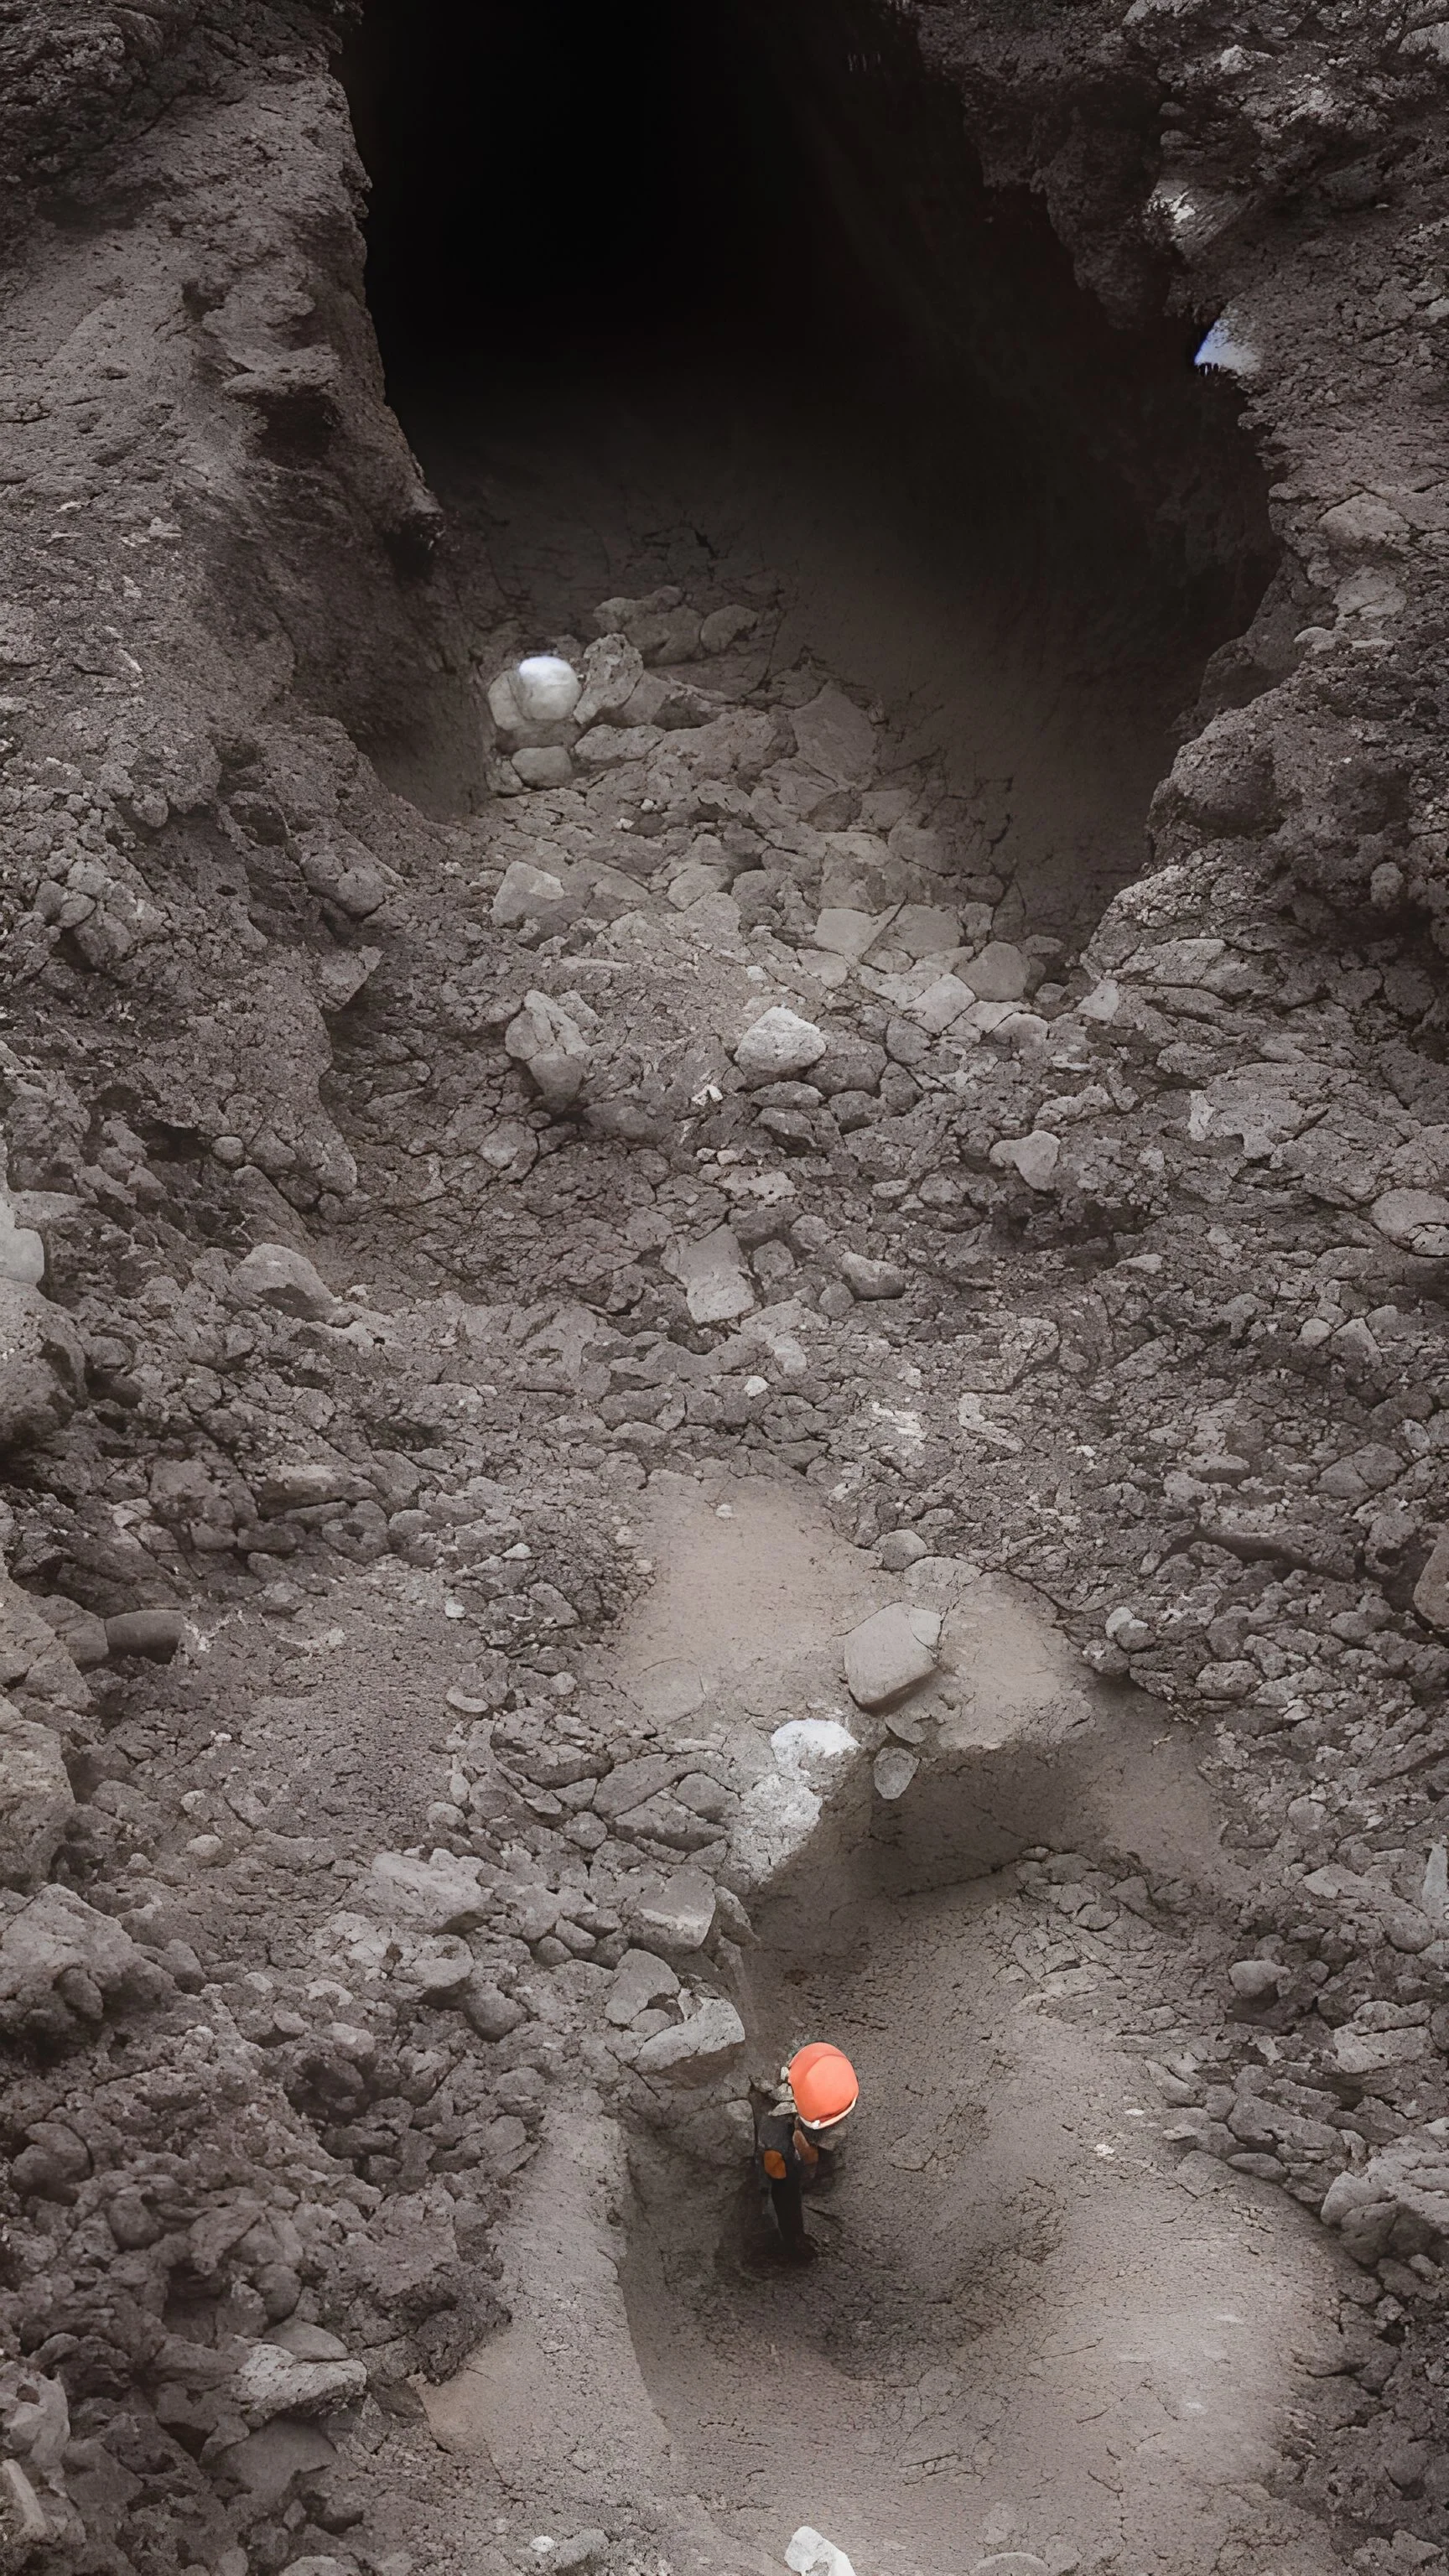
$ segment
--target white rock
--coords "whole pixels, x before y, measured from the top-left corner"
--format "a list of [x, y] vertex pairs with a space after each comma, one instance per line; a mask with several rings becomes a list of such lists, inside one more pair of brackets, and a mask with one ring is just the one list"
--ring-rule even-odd
[[783, 1005], [775, 1005], [766, 1010], [742, 1036], [733, 1051], [736, 1064], [748, 1083], [756, 1085], [792, 1078], [803, 1073], [826, 1053], [828, 1041], [818, 1027]]
[[306, 2361], [274, 2345], [258, 2342], [247, 2355], [233, 2381], [233, 2392], [244, 2418], [255, 2427], [279, 2414], [308, 2413], [346, 2401], [366, 2389], [367, 2376], [364, 2364], [356, 2360]]
[[838, 1719], [812, 1717], [787, 1721], [773, 1731], [770, 1741], [777, 1762], [803, 1779], [811, 1788], [829, 1790], [860, 1757], [862, 1749], [850, 1730]]
[[785, 2553], [786, 2565], [798, 2576], [854, 2576], [853, 2564], [843, 2551], [810, 2526], [800, 2526], [793, 2535]]
[[1291, 1980], [1291, 1970], [1269, 1959], [1253, 1957], [1234, 1962], [1229, 1969], [1229, 1978], [1235, 1992], [1246, 2001], [1257, 2002], [1271, 1995], [1276, 1997], [1282, 1986]]
[[12, 1209], [0, 1201], [0, 1277], [28, 1287], [38, 1287], [44, 1277], [45, 1255], [43, 1240], [38, 1232], [15, 1224]]
[[781, 1765], [763, 1773], [744, 1793], [731, 1830], [731, 1860], [746, 1890], [765, 1887], [810, 1840], [822, 1812], [822, 1799], [795, 1768]]
[[937, 1670], [935, 1649], [941, 1630], [940, 1614], [898, 1602], [882, 1609], [851, 1632], [844, 1641], [845, 1678], [851, 1695], [858, 1705], [869, 1710], [883, 1708], [917, 1690]]
[[756, 1304], [755, 1293], [738, 1240], [728, 1225], [722, 1225], [696, 1243], [675, 1248], [675, 1272], [684, 1288], [690, 1316], [697, 1324], [718, 1325], [732, 1322], [751, 1312]]
[[558, 656], [543, 655], [526, 658], [516, 665], [510, 675], [512, 696], [526, 725], [543, 725], [564, 722], [575, 713], [584, 685], [570, 663]]
[[1361, 2076], [1415, 2060], [1428, 2052], [1430, 2045], [1428, 2030], [1418, 2027], [1394, 2029], [1381, 2032], [1360, 2031], [1348, 2024], [1335, 2029], [1333, 2037], [1334, 2053], [1339, 2069], [1349, 2076]]
[[873, 1779], [876, 1790], [883, 1800], [893, 1801], [901, 1797], [910, 1786], [919, 1768], [918, 1757], [903, 1746], [889, 1744], [878, 1753], [873, 1764]]

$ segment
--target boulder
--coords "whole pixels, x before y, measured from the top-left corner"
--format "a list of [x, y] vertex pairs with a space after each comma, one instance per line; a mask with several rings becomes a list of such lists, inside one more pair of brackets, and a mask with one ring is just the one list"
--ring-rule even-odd
[[735, 1064], [748, 1084], [754, 1086], [795, 1078], [819, 1060], [826, 1052], [828, 1042], [819, 1028], [782, 1004], [769, 1007], [744, 1033], [733, 1050]]
[[1420, 1574], [1414, 1590], [1413, 1605], [1420, 1616], [1437, 1629], [1449, 1632], [1449, 1527], [1441, 1530], [1431, 1553]]
[[310, 1260], [291, 1246], [265, 1241], [252, 1248], [235, 1270], [230, 1284], [235, 1294], [297, 1317], [319, 1320], [329, 1317], [339, 1303]]
[[84, 1352], [75, 1328], [66, 1312], [46, 1299], [35, 1286], [0, 1275], [0, 1455], [50, 1437], [67, 1423], [86, 1386]]
[[684, 1290], [691, 1319], [699, 1325], [719, 1325], [733, 1322], [754, 1310], [756, 1299], [739, 1241], [728, 1225], [721, 1225], [697, 1242], [676, 1247], [673, 1265]]
[[0, 1884], [22, 1888], [44, 1879], [75, 1808], [59, 1738], [50, 1728], [23, 1717], [8, 1700], [0, 1699]]
[[184, 1614], [178, 1609], [155, 1607], [122, 1613], [104, 1622], [108, 1653], [117, 1656], [138, 1656], [157, 1661], [170, 1661], [181, 1645], [185, 1630]]
[[937, 1662], [935, 1650], [942, 1624], [938, 1613], [897, 1602], [875, 1613], [848, 1635], [843, 1645], [846, 1684], [857, 1705], [868, 1710], [884, 1709], [915, 1692], [935, 1673]]
[[232, 2391], [245, 2421], [257, 2427], [280, 2415], [307, 2414], [338, 2406], [361, 2394], [368, 2383], [364, 2364], [353, 2359], [319, 2361], [303, 2359], [270, 2343], [256, 2343], [236, 2373]]
[[713, 1926], [717, 1901], [714, 1886], [700, 1870], [681, 1869], [660, 1885], [644, 1890], [631, 1915], [629, 1930], [637, 1947], [671, 1955], [692, 1953], [703, 1948]]
[[624, 1955], [617, 1968], [605, 2008], [606, 2018], [617, 2027], [626, 2026], [639, 2013], [660, 2001], [670, 1999], [679, 1992], [679, 1978], [663, 1959], [646, 1950], [631, 1947]]
[[64, 1595], [35, 1596], [36, 1606], [63, 1646], [78, 1670], [84, 1671], [104, 1662], [110, 1650], [104, 1621]]
[[827, 686], [812, 700], [792, 714], [797, 754], [806, 765], [840, 785], [858, 784], [870, 776], [877, 760], [875, 730], [868, 716], [837, 687]]
[[463, 1859], [439, 1848], [427, 1860], [385, 1851], [375, 1856], [369, 1873], [371, 1892], [380, 1912], [390, 1920], [400, 1921], [432, 1934], [466, 1930], [480, 1923], [490, 1909], [490, 1894], [479, 1887], [481, 1864], [477, 1859]]
[[573, 1016], [549, 997], [535, 990], [526, 995], [524, 1007], [507, 1026], [503, 1042], [509, 1054], [523, 1065], [549, 1108], [562, 1110], [577, 1100], [589, 1068], [589, 1051], [584, 1035]]
[[745, 2045], [744, 2026], [734, 2005], [722, 1997], [710, 1997], [685, 2021], [659, 2032], [645, 2042], [635, 2061], [636, 2070], [647, 2077], [668, 2076], [682, 2083], [704, 2082], [724, 2069], [738, 2057]]
[[71, 2033], [75, 2018], [94, 2027], [113, 1998], [128, 2002], [154, 2001], [172, 1990], [170, 1980], [150, 1963], [119, 1924], [64, 1887], [48, 1883], [7, 1923], [0, 1939], [0, 2032], [62, 2036]]

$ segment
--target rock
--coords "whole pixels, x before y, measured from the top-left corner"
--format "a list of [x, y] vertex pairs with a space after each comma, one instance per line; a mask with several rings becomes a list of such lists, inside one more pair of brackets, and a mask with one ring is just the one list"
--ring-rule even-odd
[[16, 1225], [9, 1205], [0, 1199], [0, 1278], [24, 1286], [39, 1287], [45, 1272], [45, 1248], [40, 1234], [33, 1229]]
[[738, 2057], [746, 2044], [744, 2026], [734, 2005], [723, 1997], [711, 1997], [686, 2020], [647, 2039], [634, 2062], [637, 2072], [651, 2078], [668, 2075], [684, 2083], [703, 2082], [721, 2071]]
[[525, 746], [518, 749], [511, 755], [513, 769], [522, 784], [534, 790], [568, 786], [573, 776], [573, 765], [569, 752], [561, 746]]
[[439, 1998], [456, 1994], [473, 1977], [475, 1965], [472, 1952], [459, 1934], [435, 1936], [418, 1943], [407, 1958], [407, 1975], [426, 1998]]
[[1427, 2028], [1415, 2026], [1378, 2032], [1361, 2031], [1350, 2025], [1341, 2025], [1333, 2034], [1334, 2055], [1341, 2072], [1353, 2076], [1363, 2076], [1412, 2061], [1426, 2054], [1431, 2046]]
[[[363, 989], [382, 961], [382, 949], [366, 947], [359, 950], [337, 950], [321, 959], [316, 968], [320, 1005], [324, 1012], [336, 1013], [346, 1009]], [[221, 1140], [217, 1139], [213, 1147], [214, 1152]]]
[[1271, 1998], [1275, 2000], [1283, 1985], [1291, 1981], [1291, 1971], [1274, 1961], [1260, 1958], [1247, 1958], [1233, 1963], [1229, 1970], [1229, 1979], [1236, 1994], [1248, 2002], [1258, 2002]]
[[461, 1669], [446, 1694], [446, 1704], [463, 1714], [478, 1715], [496, 1712], [504, 1707], [512, 1686], [512, 1670], [508, 1657], [499, 1651], [486, 1652]]
[[232, 2391], [245, 2421], [256, 2427], [278, 2415], [309, 2414], [344, 2403], [362, 2393], [368, 2381], [364, 2363], [354, 2360], [306, 2361], [270, 2343], [256, 2343], [237, 2370]]
[[592, 643], [584, 656], [582, 693], [573, 711], [573, 721], [582, 729], [596, 722], [601, 716], [623, 710], [644, 675], [644, 662], [636, 646], [621, 634], [608, 634]]
[[527, 2019], [524, 2007], [479, 1973], [470, 1981], [462, 1996], [462, 2007], [465, 2019], [480, 2037], [490, 2042], [502, 2039]]
[[1394, 1243], [1423, 1257], [1449, 1257], [1449, 1199], [1430, 1191], [1414, 1189], [1394, 1189], [1376, 1199], [1369, 1211], [1374, 1226]]
[[45, 1877], [75, 1808], [59, 1737], [50, 1728], [23, 1717], [7, 1699], [0, 1699], [0, 1882], [9, 1887], [25, 1887]]
[[138, 1656], [157, 1661], [171, 1661], [182, 1642], [185, 1632], [185, 1621], [181, 1610], [157, 1607], [118, 1614], [105, 1622], [108, 1651], [113, 1656]]
[[729, 1226], [723, 1224], [696, 1243], [676, 1247], [673, 1265], [684, 1291], [691, 1319], [699, 1325], [719, 1325], [733, 1322], [755, 1309], [755, 1294], [739, 1240]]
[[111, 1996], [144, 2001], [170, 1990], [170, 1981], [147, 1962], [133, 1940], [112, 1918], [93, 1909], [69, 1889], [48, 1883], [6, 1925], [0, 1939], [0, 2029], [10, 2033], [31, 2029], [62, 2034], [70, 2029], [72, 2011], [88, 2022], [98, 2022]]
[[902, 1572], [929, 1553], [925, 1543], [914, 1529], [904, 1527], [886, 1535], [878, 1544], [876, 1552], [882, 1568], [888, 1572]]
[[714, 1886], [699, 1870], [686, 1869], [675, 1873], [659, 1887], [646, 1890], [634, 1907], [629, 1926], [634, 1941], [640, 1948], [672, 1954], [691, 1953], [704, 1947], [713, 1926], [717, 1901]]
[[795, 2531], [785, 2550], [786, 2565], [797, 2576], [856, 2576], [852, 2564], [843, 2551], [810, 2526], [802, 2526]]
[[878, 916], [850, 907], [827, 907], [820, 912], [812, 936], [814, 946], [825, 953], [844, 957], [852, 962], [857, 962], [868, 954], [881, 935], [887, 916]]
[[606, 2018], [616, 2026], [625, 2026], [638, 2014], [662, 1999], [671, 1998], [679, 1992], [679, 1978], [665, 1961], [647, 1950], [630, 1948], [619, 1963], [605, 2007]]
[[104, 1621], [63, 1595], [36, 1596], [36, 1605], [79, 1670], [91, 1669], [105, 1661], [110, 1651]]
[[870, 1258], [852, 1251], [841, 1253], [838, 1265], [841, 1277], [858, 1300], [874, 1300], [895, 1298], [904, 1294], [908, 1283], [907, 1274], [894, 1263]]
[[1028, 962], [1022, 951], [1010, 943], [997, 941], [987, 944], [970, 962], [967, 971], [972, 992], [978, 1001], [1017, 1001], [1024, 994], [1028, 978]]
[[1038, 1129], [1022, 1138], [997, 1141], [990, 1149], [990, 1160], [1000, 1168], [1014, 1168], [1030, 1188], [1043, 1191], [1050, 1187], [1061, 1153], [1060, 1139], [1051, 1131]]
[[45, 2510], [29, 2477], [19, 2462], [9, 2457], [0, 2462], [0, 2564], [9, 2574], [54, 2538]]
[[899, 1745], [888, 1745], [877, 1754], [873, 1766], [873, 1780], [877, 1793], [888, 1802], [901, 1798], [910, 1786], [919, 1768], [918, 1756]]
[[979, 997], [971, 985], [951, 971], [939, 976], [916, 1000], [905, 1005], [905, 1015], [932, 1035], [940, 1035], [950, 1028]]
[[584, 685], [570, 663], [558, 656], [542, 655], [525, 658], [515, 665], [509, 675], [513, 699], [526, 725], [545, 725], [564, 722], [575, 713]]
[[[1053, 2576], [1049, 2562], [1030, 2552], [1012, 2550], [991, 2555], [976, 2562], [970, 2576]], [[1074, 2556], [1069, 2563], [1074, 2568], [1081, 2562]], [[288, 2576], [293, 2576], [293, 2570], [288, 2570]]]
[[295, 1316], [320, 1320], [330, 1317], [339, 1302], [308, 1258], [290, 1246], [265, 1241], [255, 1246], [237, 1267], [231, 1282], [233, 1292]]
[[272, 2328], [264, 2340], [301, 2359], [313, 2361], [348, 2359], [347, 2349], [341, 2339], [327, 2329], [293, 2318]]
[[804, 1072], [825, 1054], [828, 1042], [819, 1028], [782, 1004], [769, 1007], [742, 1036], [733, 1050], [735, 1064], [751, 1087], [775, 1081], [791, 1079]]
[[589, 1049], [576, 1019], [559, 1004], [538, 991], [528, 992], [522, 1011], [508, 1024], [503, 1041], [508, 1053], [523, 1064], [548, 1106], [559, 1111], [571, 1105], [581, 1092], [589, 1067]]
[[1437, 1629], [1449, 1631], [1449, 1527], [1442, 1529], [1415, 1585], [1412, 1605], [1420, 1616]]
[[868, 1710], [883, 1709], [910, 1695], [934, 1675], [941, 1620], [937, 1613], [896, 1602], [874, 1614], [848, 1635], [843, 1646], [846, 1684], [857, 1705]]
[[484, 1921], [491, 1900], [479, 1886], [481, 1863], [476, 1859], [461, 1859], [444, 1850], [435, 1850], [429, 1859], [415, 1859], [403, 1854], [383, 1851], [374, 1858], [369, 1875], [371, 1891], [385, 1919], [410, 1923], [428, 1932], [465, 1931]]
[[868, 717], [839, 689], [828, 685], [813, 699], [793, 713], [793, 726], [798, 757], [808, 766], [840, 785], [857, 784], [869, 777], [876, 763], [876, 732]]
[[531, 919], [546, 923], [568, 899], [563, 881], [555, 874], [522, 861], [514, 861], [506, 869], [491, 906], [491, 917], [498, 927], [511, 928]]
[[85, 1357], [80, 1338], [68, 1315], [32, 1286], [0, 1276], [0, 1454], [50, 1437], [67, 1423], [85, 1388]]

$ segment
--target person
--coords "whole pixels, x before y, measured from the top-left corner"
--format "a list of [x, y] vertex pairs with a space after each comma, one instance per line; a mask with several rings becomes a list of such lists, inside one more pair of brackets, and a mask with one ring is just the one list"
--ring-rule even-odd
[[811, 2261], [817, 2249], [805, 2226], [803, 2191], [822, 2174], [821, 2159], [836, 2151], [844, 2123], [856, 2107], [860, 2085], [850, 2061], [838, 2047], [818, 2041], [800, 2049], [782, 2070], [777, 2093], [764, 2096], [764, 2107], [756, 2110], [756, 2141], [759, 2164], [768, 2187], [785, 2257], [793, 2262]]

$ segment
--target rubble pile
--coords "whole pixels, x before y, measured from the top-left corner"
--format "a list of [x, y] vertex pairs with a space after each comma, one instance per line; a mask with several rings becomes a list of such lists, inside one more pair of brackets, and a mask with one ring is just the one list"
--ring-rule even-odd
[[[601, 1650], [654, 1571], [638, 1534], [652, 1479], [799, 1478], [897, 1590], [840, 1648], [848, 1743], [871, 1756], [867, 1816], [928, 1796], [943, 1757], [915, 1693], [951, 1689], [950, 1604], [983, 1573], [1015, 1577], [1051, 1605], [1100, 1695], [1148, 1693], [1198, 1744], [1242, 1897], [1144, 1876], [1129, 1852], [1029, 1849], [1000, 1879], [1004, 1954], [1053, 2012], [1112, 1996], [1155, 2090], [1161, 2153], [1285, 2191], [1333, 2230], [1349, 2267], [1339, 2341], [1314, 2355], [1277, 2475], [1356, 2567], [1438, 2565], [1449, 2528], [1440, 2343], [1449, 2221], [1449, 1369], [1449, 1128], [1440, 682], [1439, 275], [1424, 117], [1440, 30], [1411, 32], [1369, 95], [1298, 39], [1189, 58], [1206, 16], [1078, 17], [1057, 81], [1098, 41], [1161, 65], [1178, 153], [1152, 201], [1202, 301], [1233, 298], [1286, 561], [1251, 626], [1216, 662], [1151, 819], [1151, 858], [1097, 919], [1069, 890], [1034, 920], [1014, 862], [1010, 791], [914, 752], [906, 718], [790, 639], [788, 580], [751, 564], [575, 602], [576, 633], [427, 571], [441, 519], [385, 407], [361, 294], [354, 157], [312, 12], [117, 22], [115, 91], [63, 153], [54, 138], [90, 74], [41, 27], [18, 148], [86, 211], [18, 269], [3, 395], [5, 980], [0, 1219], [0, 2024], [11, 2058], [0, 2333], [0, 2556], [132, 2576], [405, 2576], [421, 2540], [447, 2558], [452, 2472], [412, 2448], [423, 2401], [505, 2318], [497, 2230], [565, 2080], [726, 2174], [743, 2154], [751, 1912], [829, 1799], [839, 1741], [715, 1722], [685, 1679], [647, 1703], [608, 1680]], [[972, 99], [991, 176], [1011, 177], [1025, 79], [934, 11], [931, 45]], [[1056, 159], [1053, 214], [1109, 300], [1123, 223]], [[428, 807], [382, 785], [384, 716], [477, 788]], [[1352, 230], [1341, 296], [1322, 229], [1268, 261], [1260, 231], [1289, 183]], [[1283, 340], [1310, 273], [1325, 331], [1308, 379]], [[1309, 53], [1339, 105], [1293, 105]], [[649, 2499], [610, 2538], [643, 2548]]]

